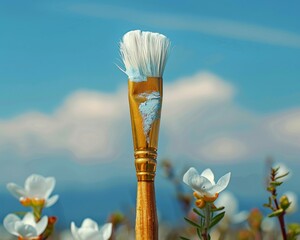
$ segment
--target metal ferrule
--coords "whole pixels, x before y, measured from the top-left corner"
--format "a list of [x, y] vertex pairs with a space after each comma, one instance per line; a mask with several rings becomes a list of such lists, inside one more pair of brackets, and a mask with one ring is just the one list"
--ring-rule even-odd
[[136, 173], [138, 181], [154, 181], [156, 169], [156, 159], [157, 155], [156, 150], [136, 150], [134, 156], [135, 154], [135, 161]]
[[[152, 77], [148, 77], [146, 81], [138, 82], [128, 80], [128, 94], [130, 110], [130, 114], [132, 131], [134, 150], [136, 172], [138, 181], [154, 181], [155, 174], [156, 170], [156, 163], [159, 131], [160, 121], [161, 105], [162, 101], [162, 78]], [[149, 101], [146, 96], [152, 93], [156, 93], [161, 97], [154, 100], [160, 105], [156, 109], [155, 116], [157, 116], [156, 118], [152, 118], [151, 124], [147, 123], [150, 126], [145, 126], [145, 116], [143, 116], [143, 112], [141, 110], [141, 105], [147, 105], [146, 101]]]

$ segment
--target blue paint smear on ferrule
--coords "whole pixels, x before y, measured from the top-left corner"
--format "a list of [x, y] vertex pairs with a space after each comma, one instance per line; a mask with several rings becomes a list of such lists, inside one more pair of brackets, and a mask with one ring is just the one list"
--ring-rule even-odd
[[146, 137], [147, 142], [149, 142], [149, 131], [150, 133], [152, 123], [156, 120], [160, 118], [161, 101], [161, 97], [159, 92], [154, 92], [150, 93], [146, 93], [140, 94], [141, 97], [145, 97], [146, 99], [147, 100], [139, 105], [139, 110], [142, 116], [143, 120], [143, 127], [144, 133]]

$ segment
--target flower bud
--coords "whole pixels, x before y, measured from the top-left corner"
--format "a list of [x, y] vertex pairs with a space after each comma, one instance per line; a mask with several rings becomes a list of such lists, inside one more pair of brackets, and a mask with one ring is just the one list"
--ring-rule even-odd
[[20, 203], [25, 207], [27, 207], [31, 206], [31, 199], [29, 198], [21, 197], [20, 199]]
[[57, 217], [53, 216], [49, 216], [51, 217], [48, 217], [48, 224], [45, 230], [42, 235], [42, 239], [46, 239], [52, 234], [54, 230], [54, 226], [57, 220]]
[[57, 219], [58, 218], [54, 216], [50, 216], [49, 218], [48, 216], [48, 224], [52, 224], [52, 225], [56, 223]]
[[256, 231], [259, 230], [263, 219], [263, 216], [259, 209], [255, 208], [256, 209], [252, 209], [249, 215], [248, 220], [248, 221], [250, 228]]
[[108, 221], [110, 222], [115, 226], [121, 224], [125, 219], [124, 215], [123, 214], [119, 212], [114, 212], [116, 213], [111, 214]]
[[217, 199], [219, 194], [217, 193], [213, 196], [205, 196], [203, 197], [206, 202], [213, 202]]
[[203, 197], [197, 192], [193, 192], [194, 197], [197, 199], [199, 199]]
[[285, 195], [283, 195], [280, 199], [280, 207], [284, 210], [285, 210], [290, 206], [291, 202], [289, 202], [289, 200], [287, 196]]
[[253, 237], [250, 231], [245, 229], [243, 229], [239, 231], [238, 234], [237, 239], [240, 240], [245, 240], [252, 239]]
[[206, 203], [203, 198], [199, 198], [201, 199], [197, 199], [195, 203], [197, 207], [201, 209], [205, 207]]

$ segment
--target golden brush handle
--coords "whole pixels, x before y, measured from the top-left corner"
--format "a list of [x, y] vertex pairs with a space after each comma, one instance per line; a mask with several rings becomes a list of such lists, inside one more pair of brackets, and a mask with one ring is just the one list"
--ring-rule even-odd
[[155, 193], [154, 182], [138, 181], [137, 194], [136, 218], [135, 233], [136, 231], [136, 240], [158, 240], [158, 227], [156, 211], [155, 197]]
[[[156, 169], [157, 150], [161, 108], [162, 94], [162, 78], [147, 77], [147, 81], [139, 82], [128, 81], [128, 91], [132, 131], [133, 141], [134, 146], [135, 164], [138, 183], [137, 190], [136, 223], [136, 240], [158, 240], [158, 230], [155, 195], [154, 181]], [[143, 110], [140, 106], [149, 107], [151, 111], [143, 116]], [[145, 119], [145, 117], [150, 117], [150, 125]], [[154, 93], [154, 98], [148, 98], [146, 97]], [[154, 116], [149, 115], [154, 114]]]
[[156, 209], [155, 191], [154, 182], [156, 167], [156, 151], [144, 150], [135, 151], [135, 163], [138, 181], [137, 186], [137, 195], [136, 218], [136, 223], [135, 227], [136, 235], [136, 240], [158, 240], [158, 227]]

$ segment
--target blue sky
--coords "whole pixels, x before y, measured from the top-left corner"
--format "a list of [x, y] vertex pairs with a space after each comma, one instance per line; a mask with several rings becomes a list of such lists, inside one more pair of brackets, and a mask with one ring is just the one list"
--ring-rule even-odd
[[[96, 183], [101, 185], [118, 184], [118, 177], [134, 182], [134, 174], [130, 128], [126, 91], [127, 78], [115, 65], [121, 65], [118, 46], [120, 40], [127, 31], [138, 29], [163, 33], [171, 39], [172, 50], [164, 75], [165, 90], [160, 141], [160, 158], [169, 157], [181, 168], [193, 165], [199, 168], [208, 167], [215, 169], [218, 177], [228, 171], [233, 171], [232, 191], [244, 196], [252, 195], [239, 182], [261, 184], [265, 158], [270, 155], [294, 169], [299, 168], [300, 146], [300, 29], [299, 2], [290, 0], [288, 4], [281, 1], [221, 1], [217, 2], [201, 1], [118, 1], [21, 1], [1, 0], [0, 7], [0, 159], [2, 167], [0, 171], [0, 189], [5, 192], [5, 183], [15, 181], [20, 184], [28, 175], [34, 172], [57, 178], [62, 190], [76, 184], [96, 188]], [[295, 180], [289, 185], [296, 192]], [[300, 177], [292, 174], [296, 181]]]
[[[238, 99], [239, 103], [254, 110], [265, 111], [295, 106], [300, 97], [297, 87], [299, 87], [298, 79], [299, 67], [299, 18], [296, 10], [298, 4], [271, 3], [264, 3], [240, 1], [228, 1], [219, 4], [194, 1], [185, 4], [167, 1], [163, 3], [155, 2], [147, 3], [108, 1], [100, 3], [89, 1], [2, 1], [1, 5], [1, 77], [5, 85], [1, 90], [1, 104], [5, 111], [1, 111], [1, 116], [7, 118], [32, 109], [49, 112], [53, 111], [67, 95], [78, 89], [100, 89], [106, 91], [113, 91], [125, 80], [121, 72], [117, 72], [114, 64], [118, 62], [118, 41], [125, 32], [132, 29], [144, 29], [166, 33], [172, 41], [174, 48], [165, 76], [166, 81], [171, 81], [181, 76], [189, 75], [204, 69], [220, 75], [235, 85], [239, 91]], [[287, 39], [275, 41], [282, 31]], [[197, 30], [197, 25], [204, 25], [201, 30]], [[247, 30], [253, 31], [247, 36]], [[243, 30], [245, 34], [239, 32]]]

